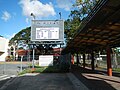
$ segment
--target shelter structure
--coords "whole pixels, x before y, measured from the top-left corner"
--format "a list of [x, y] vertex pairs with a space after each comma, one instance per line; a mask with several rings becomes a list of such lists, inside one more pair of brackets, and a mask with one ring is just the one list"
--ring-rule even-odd
[[76, 53], [80, 52], [83, 53], [83, 57], [85, 53], [91, 53], [92, 62], [92, 68], [94, 71], [94, 51], [98, 51], [102, 49], [105, 49], [107, 52], [107, 67], [108, 75], [111, 76], [112, 76], [111, 58], [111, 48], [113, 48], [119, 46], [120, 46], [120, 0], [99, 0], [99, 1], [95, 7], [93, 9], [83, 21], [81, 25], [76, 32], [73, 37], [67, 44], [67, 45], [63, 51], [62, 52], [63, 54], [70, 53]]

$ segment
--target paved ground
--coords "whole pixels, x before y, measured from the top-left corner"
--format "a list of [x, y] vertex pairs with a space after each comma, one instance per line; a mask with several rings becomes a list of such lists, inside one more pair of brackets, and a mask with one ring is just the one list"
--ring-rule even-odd
[[[8, 81], [12, 78], [10, 77], [14, 77], [17, 76], [17, 75], [20, 70], [20, 68], [21, 62], [0, 62], [0, 88]], [[24, 62], [22, 63], [23, 65], [23, 69], [27, 67], [28, 67], [28, 62]]]
[[67, 75], [68, 74], [62, 73], [51, 73], [53, 74], [49, 73], [45, 73], [47, 74], [36, 74], [38, 75], [34, 74], [30, 74], [16, 78], [8, 82], [2, 87], [1, 86], [0, 90], [77, 90], [69, 79]]
[[[120, 75], [117, 75], [117, 77], [115, 76], [108, 76], [105, 72], [99, 71], [101, 72], [97, 71], [91, 71], [90, 69], [86, 69], [76, 66], [72, 66], [72, 74], [73, 72], [75, 76], [86, 86], [91, 90], [120, 90], [120, 76], [119, 78]], [[119, 72], [118, 74], [120, 74]]]
[[0, 75], [0, 88], [8, 81], [14, 77], [17, 77], [14, 75]]
[[12, 77], [16, 77], [16, 75], [0, 75], [0, 81], [11, 78]]
[[[2, 74], [9, 75], [17, 75], [20, 70], [21, 62], [9, 62], [3, 63], [5, 62], [0, 62], [0, 75], [4, 75]], [[26, 62], [23, 62], [22, 65], [23, 65], [23, 69], [29, 66], [28, 65]]]
[[[118, 77], [116, 77], [112, 76], [112, 77], [105, 75], [99, 74], [101, 73], [97, 74], [88, 70], [84, 69], [84, 73], [83, 71], [80, 75], [78, 71], [77, 73], [75, 69], [72, 75], [72, 73], [52, 73], [36, 74], [27, 74], [23, 76], [13, 78], [7, 81], [7, 83], [6, 83], [2, 86], [0, 86], [1, 87], [0, 90], [120, 90], [120, 78]], [[74, 74], [76, 75], [74, 77]], [[78, 68], [77, 71], [79, 70]], [[81, 68], [81, 70], [80, 73], [82, 70]], [[85, 72], [88, 71], [87, 73]]]
[[[27, 74], [23, 76], [17, 77], [11, 78], [13, 79], [8, 79], [0, 81], [0, 90], [120, 90], [120, 75], [114, 76], [107, 76], [107, 75], [104, 70], [104, 72], [96, 70], [97, 71], [91, 71], [90, 69], [86, 69], [76, 66], [72, 66], [72, 70], [70, 71], [73, 73], [50, 73], [34, 74]], [[116, 74], [120, 74], [120, 73], [118, 73]]]

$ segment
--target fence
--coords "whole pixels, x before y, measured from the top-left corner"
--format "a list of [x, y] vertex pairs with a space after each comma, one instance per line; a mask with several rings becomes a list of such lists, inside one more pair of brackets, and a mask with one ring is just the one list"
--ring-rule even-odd
[[[105, 55], [102, 56], [98, 58], [95, 58], [95, 63], [94, 63], [96, 67], [103, 68], [107, 68], [107, 56]], [[111, 62], [113, 70], [115, 68], [120, 68], [120, 56], [118, 53], [116, 56], [116, 60], [113, 54], [111, 54]], [[87, 55], [85, 60], [86, 66], [90, 66], [91, 68], [91, 58], [88, 58]], [[79, 63], [82, 67], [83, 63], [83, 60], [82, 55], [79, 55]], [[77, 58], [78, 57], [74, 56], [75, 63], [77, 63]]]

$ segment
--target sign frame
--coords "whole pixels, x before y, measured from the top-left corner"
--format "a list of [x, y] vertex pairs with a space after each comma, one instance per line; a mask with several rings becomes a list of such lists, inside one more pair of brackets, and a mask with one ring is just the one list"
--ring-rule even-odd
[[[64, 21], [62, 20], [32, 20], [31, 29], [31, 41], [38, 41], [40, 42], [51, 41], [55, 42], [60, 41], [58, 42], [62, 41], [63, 43], [64, 39]], [[42, 35], [44, 36], [41, 36]], [[57, 36], [54, 36], [55, 35]]]

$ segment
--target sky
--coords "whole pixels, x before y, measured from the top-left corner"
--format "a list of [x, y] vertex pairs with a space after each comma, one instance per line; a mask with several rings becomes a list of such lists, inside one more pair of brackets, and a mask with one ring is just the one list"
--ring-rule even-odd
[[60, 19], [59, 11], [60, 13], [61, 11], [61, 18], [64, 20], [66, 20], [68, 17], [70, 13], [70, 9], [71, 11], [73, 7], [71, 6], [74, 4], [75, 0], [0, 0], [0, 35], [8, 39], [10, 39], [17, 33], [23, 29], [25, 29], [27, 27], [31, 26], [31, 21], [33, 18], [31, 15], [32, 12], [35, 16], [35, 19], [38, 20], [53, 20]]

